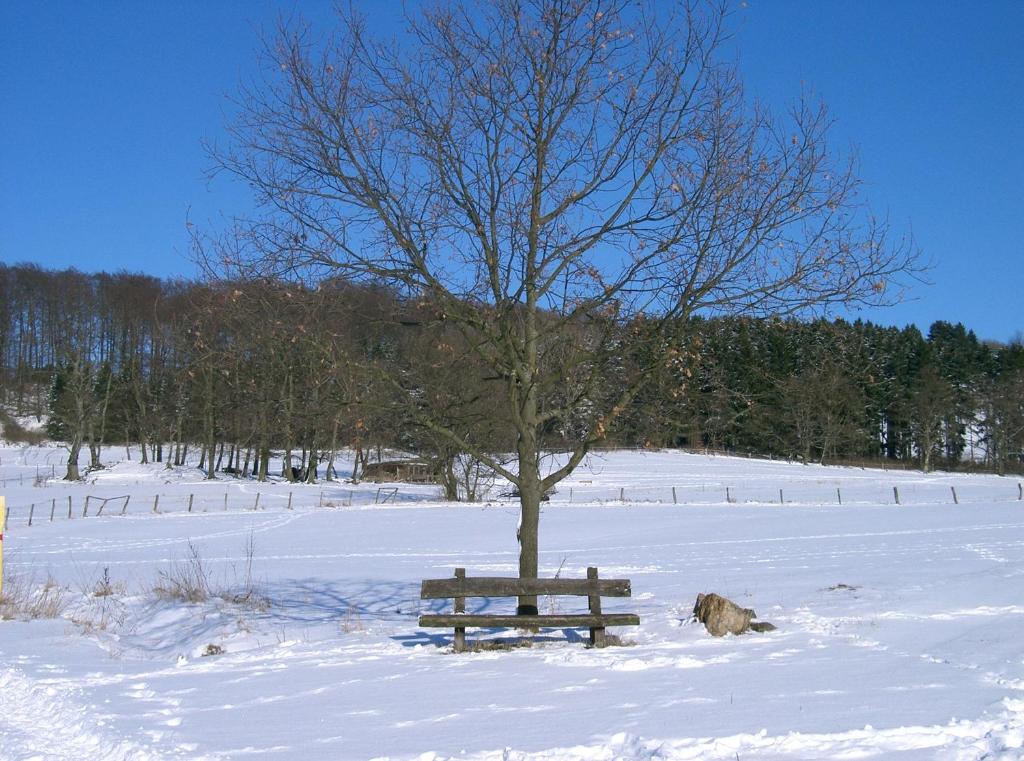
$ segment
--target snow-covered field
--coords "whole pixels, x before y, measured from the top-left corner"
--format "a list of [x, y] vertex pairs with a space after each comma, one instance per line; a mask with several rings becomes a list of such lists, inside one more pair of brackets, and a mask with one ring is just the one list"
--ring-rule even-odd
[[[515, 575], [517, 510], [508, 500], [468, 506], [440, 504], [432, 487], [400, 487], [396, 501], [374, 506], [378, 486], [203, 483], [200, 474], [125, 461], [95, 475], [95, 483], [65, 485], [45, 479], [60, 450], [0, 449], [0, 479], [12, 513], [5, 537], [6, 590], [29, 597], [46, 587], [63, 605], [57, 618], [0, 621], [0, 759], [369, 759], [613, 759], [1024, 758], [1024, 510], [1017, 479], [833, 468], [665, 452], [620, 452], [595, 457], [546, 504], [541, 524], [542, 574], [580, 577], [594, 564], [604, 577], [631, 578], [634, 598], [606, 603], [606, 610], [639, 611], [642, 626], [617, 630], [627, 644], [598, 651], [584, 646], [582, 632], [544, 631], [527, 647], [452, 654], [449, 631], [419, 629], [417, 613], [443, 607], [419, 601], [419, 580], [449, 576], [460, 565], [471, 575]], [[696, 595], [709, 590], [726, 595], [779, 626], [776, 632], [715, 639], [688, 619]], [[183, 603], [167, 590], [197, 572], [207, 581], [208, 599]], [[118, 500], [82, 519], [84, 497], [132, 495], [124, 516]], [[471, 639], [530, 637], [514, 632], [471, 632]], [[574, 613], [571, 597], [541, 603]]]

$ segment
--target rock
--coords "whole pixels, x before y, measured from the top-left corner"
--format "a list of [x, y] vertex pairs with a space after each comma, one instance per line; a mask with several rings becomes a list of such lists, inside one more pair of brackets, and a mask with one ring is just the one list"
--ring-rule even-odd
[[698, 594], [694, 608], [693, 614], [697, 621], [703, 623], [710, 634], [717, 637], [730, 633], [738, 635], [748, 631], [765, 632], [775, 630], [775, 626], [767, 622], [752, 622], [757, 614], [751, 609], [743, 608], [728, 599], [713, 593]]

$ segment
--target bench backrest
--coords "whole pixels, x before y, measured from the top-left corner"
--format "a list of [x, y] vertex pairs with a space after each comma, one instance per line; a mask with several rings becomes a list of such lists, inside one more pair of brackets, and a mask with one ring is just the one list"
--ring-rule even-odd
[[588, 568], [588, 579], [556, 578], [524, 579], [504, 577], [465, 577], [465, 569], [455, 569], [455, 578], [423, 580], [421, 587], [421, 599], [443, 599], [477, 597], [514, 597], [546, 595], [550, 596], [631, 597], [631, 587], [629, 579], [599, 579], [596, 568]]

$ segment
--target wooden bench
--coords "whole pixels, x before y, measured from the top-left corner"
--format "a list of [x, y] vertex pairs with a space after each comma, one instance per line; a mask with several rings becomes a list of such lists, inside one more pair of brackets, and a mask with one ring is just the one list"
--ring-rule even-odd
[[[466, 577], [464, 568], [456, 568], [454, 578], [423, 580], [421, 588], [421, 600], [454, 599], [454, 612], [450, 614], [423, 614], [418, 619], [421, 627], [454, 629], [454, 648], [457, 653], [465, 650], [465, 632], [467, 627], [498, 628], [589, 628], [590, 642], [594, 647], [605, 647], [607, 643], [605, 628], [611, 626], [635, 626], [640, 624], [639, 615], [631, 613], [602, 613], [601, 597], [631, 597], [631, 587], [629, 579], [599, 579], [597, 567], [589, 567], [586, 579], [526, 579], [499, 577]], [[542, 596], [580, 596], [588, 598], [589, 614], [537, 614], [465, 613], [466, 597], [503, 598], [501, 597]]]

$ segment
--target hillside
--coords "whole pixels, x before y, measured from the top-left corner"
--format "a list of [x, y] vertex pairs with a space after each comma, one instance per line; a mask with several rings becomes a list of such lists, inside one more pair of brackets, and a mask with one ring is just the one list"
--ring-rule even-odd
[[[470, 640], [501, 640], [512, 648], [452, 655], [449, 631], [419, 629], [416, 614], [433, 606], [418, 600], [419, 581], [466, 567], [470, 576], [515, 574], [517, 509], [505, 499], [471, 506], [439, 503], [431, 487], [396, 486], [405, 502], [343, 506], [350, 486], [261, 486], [259, 509], [253, 510], [255, 485], [219, 481], [210, 487], [231, 495], [227, 512], [211, 494], [186, 509], [187, 496], [203, 487], [199, 474], [125, 462], [103, 471], [95, 483], [5, 487], [14, 510], [5, 539], [7, 593], [37, 602], [35, 621], [18, 614], [0, 625], [0, 758], [187, 758], [500, 758], [599, 759], [898, 757], [1018, 758], [1021, 749], [1024, 677], [1018, 642], [1024, 614], [1016, 582], [1024, 572], [1024, 513], [1016, 482], [1006, 478], [845, 469], [672, 453], [611, 452], [594, 458], [545, 505], [541, 524], [542, 574], [578, 577], [595, 564], [603, 576], [631, 578], [634, 596], [607, 608], [640, 612], [641, 627], [618, 631], [628, 645], [591, 651], [576, 632], [470, 632]], [[779, 627], [769, 634], [714, 639], [689, 618], [695, 595], [710, 590], [730, 597]], [[0, 472], [8, 479], [56, 450], [2, 450]], [[99, 517], [81, 518], [81, 501], [96, 493], [133, 495], [124, 518], [113, 501]], [[201, 578], [206, 592], [189, 601], [174, 592]], [[672, 505], [672, 485], [704, 502]], [[31, 528], [21, 504], [30, 498], [38, 505]], [[69, 495], [75, 506], [73, 519], [61, 514]], [[892, 504], [892, 485], [901, 489], [902, 506]], [[842, 507], [829, 496], [837, 487], [845, 493]], [[50, 523], [50, 500], [63, 506]], [[780, 506], [778, 488], [793, 496]], [[158, 515], [149, 502], [161, 493]], [[953, 505], [950, 486], [963, 498]]]

